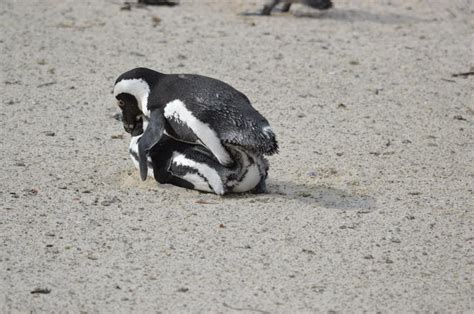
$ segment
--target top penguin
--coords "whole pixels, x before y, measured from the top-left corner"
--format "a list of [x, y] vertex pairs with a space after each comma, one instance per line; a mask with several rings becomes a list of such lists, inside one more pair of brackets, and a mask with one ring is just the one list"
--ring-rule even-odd
[[288, 12], [292, 3], [300, 3], [319, 10], [325, 10], [329, 9], [333, 7], [331, 0], [267, 0], [260, 14], [261, 15], [270, 15], [275, 6], [277, 6], [281, 2], [285, 3], [282, 9], [282, 12]]
[[[278, 152], [278, 146], [275, 135], [270, 127], [268, 122], [257, 110], [253, 108], [248, 98], [243, 94], [224, 82], [209, 77], [192, 74], [165, 74], [146, 68], [137, 68], [124, 73], [116, 80], [114, 88], [114, 95], [123, 109], [123, 121], [125, 130], [133, 134], [135, 129], [140, 129], [144, 119], [149, 119], [149, 123], [139, 143], [139, 157], [141, 178], [145, 180], [147, 176], [147, 168], [146, 161], [148, 152], [160, 139], [162, 134], [166, 134], [180, 141], [201, 144], [209, 149], [221, 164], [225, 166], [230, 166], [234, 163], [225, 145], [235, 145], [257, 154], [266, 155], [271, 155]], [[137, 112], [143, 114], [142, 118]]]

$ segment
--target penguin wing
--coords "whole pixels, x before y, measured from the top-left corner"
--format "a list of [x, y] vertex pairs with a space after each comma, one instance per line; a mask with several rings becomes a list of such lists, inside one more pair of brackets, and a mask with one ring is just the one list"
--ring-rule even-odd
[[[158, 92], [159, 102], [163, 104], [164, 115], [167, 120], [180, 120], [180, 123], [192, 129], [202, 143], [212, 151], [222, 164], [228, 164], [232, 162], [222, 144], [233, 144], [263, 154], [270, 155], [278, 152], [278, 146], [275, 135], [271, 129], [267, 120], [253, 107], [246, 96], [229, 85], [221, 81], [198, 75], [168, 75], [167, 81], [160, 83], [161, 87]], [[176, 136], [181, 139], [179, 130], [175, 130]]]
[[148, 171], [148, 164], [147, 160], [151, 149], [159, 142], [162, 137], [165, 127], [165, 120], [160, 111], [156, 110], [151, 112], [150, 121], [147, 128], [145, 130], [138, 143], [138, 159], [141, 179], [144, 181], [146, 180]]

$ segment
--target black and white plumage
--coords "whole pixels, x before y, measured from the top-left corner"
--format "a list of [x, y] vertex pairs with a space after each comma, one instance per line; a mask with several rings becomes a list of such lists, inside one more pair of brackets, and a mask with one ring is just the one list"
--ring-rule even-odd
[[284, 12], [288, 12], [292, 3], [300, 3], [313, 8], [321, 10], [325, 10], [329, 9], [333, 7], [331, 0], [267, 0], [262, 10], [261, 15], [270, 15], [272, 11], [280, 2], [284, 3], [282, 10]]
[[[158, 143], [164, 134], [179, 141], [203, 145], [211, 152], [221, 165], [228, 167], [232, 166], [235, 161], [229, 151], [229, 147], [234, 146], [256, 156], [269, 155], [278, 152], [278, 146], [275, 135], [269, 125], [268, 121], [256, 110], [252, 106], [248, 98], [243, 94], [224, 82], [208, 77], [191, 74], [168, 75], [144, 68], [136, 68], [121, 75], [116, 81], [114, 89], [114, 94], [123, 108], [124, 127], [128, 131], [136, 129], [137, 124], [143, 123], [143, 119], [135, 114], [138, 109], [150, 122], [138, 144], [138, 152], [141, 178], [145, 180], [147, 176], [146, 160], [151, 148]], [[130, 110], [135, 112], [129, 114]]]
[[[148, 157], [147, 168], [148, 176], [153, 177], [161, 184], [172, 184], [180, 187], [223, 195], [229, 193], [251, 192], [256, 193], [266, 192], [265, 179], [267, 177], [268, 163], [263, 156], [255, 156], [236, 147], [229, 147], [229, 151], [235, 161], [234, 165], [229, 168], [222, 166], [209, 150], [200, 145], [186, 143], [178, 141], [164, 134], [158, 143], [151, 149]], [[132, 137], [129, 148], [129, 153], [136, 168], [139, 168], [138, 145], [141, 135]]]

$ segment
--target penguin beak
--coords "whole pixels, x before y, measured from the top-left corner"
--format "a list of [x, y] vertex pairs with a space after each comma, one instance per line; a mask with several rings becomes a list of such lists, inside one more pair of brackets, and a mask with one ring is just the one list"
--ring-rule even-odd
[[143, 129], [140, 127], [135, 127], [131, 132], [131, 134], [133, 137], [141, 135], [143, 133]]
[[126, 132], [131, 134], [133, 136], [137, 136], [142, 134], [143, 132], [143, 123], [142, 119], [140, 119], [135, 122], [136, 123], [128, 124], [124, 122], [124, 128]]
[[125, 121], [123, 124], [124, 128], [127, 133], [132, 133], [133, 130], [134, 132], [135, 126], [134, 124], [127, 124]]

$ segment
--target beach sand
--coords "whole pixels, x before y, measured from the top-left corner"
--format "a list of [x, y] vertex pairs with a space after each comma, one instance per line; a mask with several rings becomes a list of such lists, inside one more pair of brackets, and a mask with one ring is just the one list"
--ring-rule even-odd
[[[473, 70], [473, 1], [337, 1], [334, 9], [323, 13], [296, 4], [288, 14], [276, 13], [270, 17], [240, 16], [240, 12], [258, 10], [263, 1], [181, 1], [180, 6], [121, 9], [121, 1], [1, 0], [0, 7], [1, 122], [0, 215], [0, 312], [239, 312], [248, 313], [416, 311], [466, 312], [473, 311], [473, 240], [474, 121], [473, 78], [451, 75]], [[255, 106], [270, 122], [281, 144], [280, 154], [270, 157], [269, 194], [216, 196], [140, 180], [127, 154], [129, 136], [112, 116], [118, 111], [111, 91], [117, 75], [139, 65], [168, 73], [197, 73], [221, 79], [246, 94]]]

